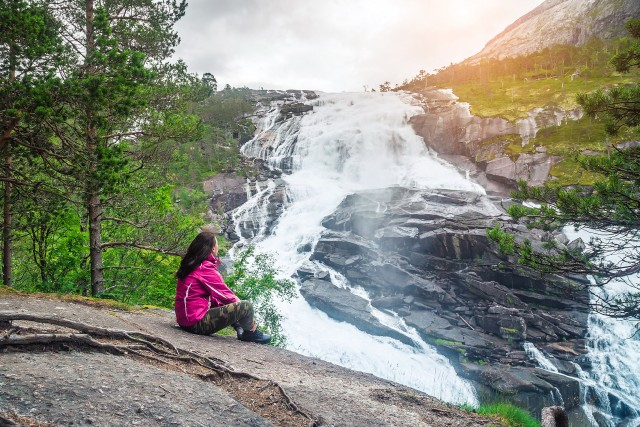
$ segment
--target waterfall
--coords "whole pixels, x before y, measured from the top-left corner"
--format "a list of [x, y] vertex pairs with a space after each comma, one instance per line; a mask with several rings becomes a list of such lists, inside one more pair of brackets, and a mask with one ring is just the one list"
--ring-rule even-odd
[[[277, 110], [271, 109], [260, 122], [256, 137], [242, 147], [245, 155], [264, 159], [273, 167], [284, 171], [280, 182], [271, 184], [232, 214], [238, 235], [255, 246], [257, 251], [274, 253], [278, 269], [287, 277], [291, 277], [302, 265], [314, 267], [305, 248], [312, 248], [317, 242], [323, 229], [321, 222], [324, 217], [332, 213], [344, 197], [357, 191], [401, 185], [422, 188], [449, 188], [485, 193], [482, 188], [466, 179], [451, 166], [430, 154], [408, 123], [410, 117], [423, 110], [409, 95], [394, 93], [338, 94], [323, 94], [312, 102], [314, 109], [311, 113], [280, 122], [276, 122]], [[478, 404], [471, 383], [458, 377], [448, 360], [422, 341], [416, 331], [404, 324], [403, 320], [373, 309], [373, 314], [384, 324], [413, 340], [417, 345], [411, 346], [391, 338], [369, 335], [348, 323], [334, 321], [323, 312], [312, 308], [300, 295], [290, 303], [279, 303], [279, 309], [286, 317], [283, 323], [288, 349], [406, 385], [452, 403]], [[284, 205], [276, 223], [266, 232], [264, 218], [268, 216], [268, 200], [274, 197], [274, 190], [286, 195]], [[366, 290], [349, 288], [335, 271], [330, 271], [333, 283], [366, 298]], [[248, 225], [258, 227], [258, 231], [250, 231]]]
[[[588, 321], [588, 356], [591, 367], [588, 371], [577, 370], [586, 387], [584, 403], [592, 413], [598, 412], [611, 422], [621, 418], [629, 419], [628, 425], [638, 425], [640, 421], [640, 356], [640, 333], [636, 333], [636, 323], [625, 319], [614, 319], [591, 311]], [[631, 283], [640, 284], [640, 275], [625, 279], [632, 283], [620, 280], [613, 281], [602, 287], [593, 287], [591, 299], [593, 303], [599, 298], [611, 297], [626, 292], [638, 292]], [[570, 240], [581, 238], [587, 245], [592, 236], [596, 235], [602, 239], [616, 238], [601, 232], [595, 233], [587, 229], [577, 231], [570, 225], [563, 230]], [[621, 260], [610, 256], [609, 261], [616, 262]], [[589, 278], [594, 283], [593, 278]]]
[[[263, 159], [273, 168], [283, 171], [281, 178], [262, 183], [247, 183], [248, 202], [233, 212], [236, 233], [242, 240], [238, 244], [252, 243], [257, 251], [275, 253], [276, 266], [285, 277], [292, 277], [301, 266], [310, 271], [329, 271], [332, 283], [368, 300], [367, 290], [353, 286], [337, 272], [308, 258], [323, 231], [322, 219], [333, 213], [345, 196], [363, 190], [401, 185], [425, 189], [457, 189], [484, 193], [483, 189], [430, 152], [408, 124], [408, 119], [423, 110], [409, 95], [396, 93], [324, 94], [310, 102], [315, 109], [306, 115], [280, 120], [278, 109], [271, 104], [264, 109], [255, 138], [244, 145], [242, 151], [246, 156]], [[371, 307], [372, 313], [381, 323], [408, 338], [402, 342], [392, 338], [368, 335], [349, 323], [334, 321], [323, 312], [313, 308], [300, 295], [290, 303], [278, 302], [278, 308], [286, 317], [283, 326], [291, 350], [406, 385], [452, 403], [478, 403], [472, 385], [457, 376], [449, 361], [422, 341], [418, 333], [401, 319]], [[591, 425], [617, 425], [623, 418], [626, 425], [637, 425], [640, 420], [640, 359], [640, 338], [631, 322], [611, 319], [592, 312], [589, 317], [588, 368], [584, 371], [576, 365], [577, 376], [581, 379], [581, 403]], [[557, 372], [553, 363], [531, 343], [525, 343], [524, 350], [541, 368]], [[611, 295], [628, 289], [626, 283], [612, 283], [595, 291]], [[568, 227], [565, 232], [571, 239], [578, 236]], [[561, 402], [561, 397], [555, 389], [552, 401]]]
[[523, 347], [528, 356], [532, 359], [536, 361], [540, 368], [553, 372], [557, 373], [558, 370], [553, 364], [540, 350], [536, 348], [534, 344], [529, 342], [524, 342]]

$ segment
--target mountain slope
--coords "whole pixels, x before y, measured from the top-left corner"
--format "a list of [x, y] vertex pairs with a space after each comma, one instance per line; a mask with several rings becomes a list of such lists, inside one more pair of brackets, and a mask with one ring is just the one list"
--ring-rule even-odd
[[517, 20], [486, 44], [482, 51], [466, 60], [470, 64], [478, 63], [481, 59], [493, 58], [502, 59], [506, 57], [525, 55], [558, 44], [582, 45], [588, 41], [591, 36], [606, 39], [625, 35], [624, 24], [629, 18], [640, 17], [640, 1], [636, 0], [547, 0], [537, 7]]

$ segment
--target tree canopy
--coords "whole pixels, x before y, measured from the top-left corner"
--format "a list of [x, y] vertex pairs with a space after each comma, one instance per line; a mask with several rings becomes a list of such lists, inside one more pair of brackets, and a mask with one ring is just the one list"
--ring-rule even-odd
[[[77, 0], [65, 2], [50, 2], [38, 0], [0, 1], [0, 115], [2, 159], [0, 179], [3, 185], [3, 277], [5, 285], [37, 290], [119, 295], [133, 298], [149, 289], [149, 280], [155, 276], [161, 284], [170, 282], [173, 265], [165, 256], [180, 254], [191, 234], [202, 221], [198, 215], [185, 214], [173, 201], [171, 181], [164, 175], [166, 162], [180, 145], [201, 138], [203, 129], [202, 119], [189, 113], [191, 103], [202, 100], [215, 92], [215, 79], [211, 73], [203, 78], [188, 73], [184, 63], [167, 61], [179, 41], [173, 25], [185, 14], [186, 0]], [[168, 278], [160, 278], [169, 270]]]
[[[543, 251], [535, 250], [528, 240], [518, 244], [513, 236], [498, 227], [489, 231], [489, 235], [500, 244], [505, 253], [518, 253], [520, 262], [542, 271], [591, 275], [595, 280], [594, 286], [601, 286], [614, 280], [625, 281], [633, 290], [614, 295], [599, 294], [592, 305], [594, 309], [609, 316], [640, 321], [640, 283], [637, 278], [640, 267], [640, 147], [633, 143], [621, 146], [612, 146], [608, 154], [599, 156], [581, 155], [577, 156], [578, 163], [586, 170], [598, 173], [602, 178], [591, 187], [564, 188], [555, 186], [550, 181], [544, 187], [530, 187], [524, 182], [520, 182], [514, 198], [536, 202], [540, 206], [513, 205], [508, 211], [514, 218], [524, 220], [529, 227], [550, 231], [568, 225], [588, 231], [592, 237], [587, 245], [566, 245], [553, 239], [546, 243]], [[580, 94], [577, 99], [587, 115], [602, 119], [605, 123], [607, 132], [612, 135], [625, 128], [630, 128], [640, 135], [640, 84], [636, 84], [606, 88], [587, 94]], [[640, 18], [628, 22], [627, 27], [632, 37], [627, 48], [613, 56], [611, 62], [619, 72], [627, 72], [634, 67], [640, 66]]]

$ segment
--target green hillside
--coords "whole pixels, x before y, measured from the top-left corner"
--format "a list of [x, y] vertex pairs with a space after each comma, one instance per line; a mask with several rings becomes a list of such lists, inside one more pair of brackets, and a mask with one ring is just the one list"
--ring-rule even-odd
[[[525, 117], [536, 107], [559, 107], [566, 111], [574, 110], [578, 105], [576, 98], [578, 94], [621, 85], [636, 85], [640, 80], [640, 73], [637, 69], [629, 73], [617, 73], [609, 61], [612, 55], [627, 48], [631, 42], [625, 38], [605, 41], [594, 38], [582, 46], [558, 45], [530, 55], [513, 58], [485, 60], [479, 64], [474, 65], [464, 62], [445, 67], [432, 74], [421, 72], [411, 80], [397, 86], [396, 90], [420, 91], [426, 88], [451, 88], [461, 102], [469, 103], [472, 114], [482, 117], [502, 117], [512, 122]], [[586, 117], [576, 121], [568, 120], [560, 126], [543, 129], [523, 147], [517, 134], [504, 151], [514, 159], [522, 152], [532, 153], [542, 146], [548, 154], [567, 157], [550, 172], [561, 184], [590, 183], [594, 177], [590, 175], [582, 175], [572, 156], [581, 152], [604, 152], [613, 144], [631, 139], [633, 135], [627, 132], [613, 137], [606, 135], [603, 122]]]

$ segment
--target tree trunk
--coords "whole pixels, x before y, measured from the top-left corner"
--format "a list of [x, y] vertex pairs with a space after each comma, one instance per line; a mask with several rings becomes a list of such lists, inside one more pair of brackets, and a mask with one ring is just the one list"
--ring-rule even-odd
[[[94, 296], [103, 292], [104, 288], [101, 231], [101, 225], [102, 205], [100, 199], [99, 185], [96, 174], [98, 168], [97, 143], [97, 132], [92, 112], [89, 108], [86, 112], [87, 116], [86, 139], [86, 151], [88, 162], [88, 171], [86, 193], [86, 208], [88, 213], [89, 229], [90, 270], [91, 274], [91, 289]], [[90, 74], [96, 71], [89, 68], [90, 57], [95, 47], [94, 30], [94, 22], [95, 16], [93, 0], [86, 0], [86, 44], [85, 73]]]
[[104, 288], [102, 253], [101, 230], [101, 222], [102, 208], [98, 191], [94, 188], [87, 188], [87, 207], [89, 219], [89, 233], [90, 255], [90, 263], [92, 290], [92, 295], [94, 296], [103, 292]]
[[[10, 287], [13, 285], [12, 269], [12, 244], [11, 246], [12, 232], [11, 199], [12, 193], [12, 183], [10, 182], [12, 178], [12, 164], [11, 141], [14, 126], [18, 123], [16, 119], [10, 126], [3, 131], [2, 140], [4, 144], [4, 151], [7, 179], [4, 184], [3, 222], [3, 285]], [[9, 47], [9, 82], [14, 82], [16, 78], [16, 61], [14, 44]]]
[[7, 180], [4, 184], [3, 222], [3, 285], [10, 287], [13, 285], [12, 270], [12, 246], [11, 244], [12, 232], [11, 197], [12, 193], [12, 185], [10, 181], [12, 177], [12, 168], [11, 143], [7, 142], [5, 146], [5, 164], [7, 168]]

